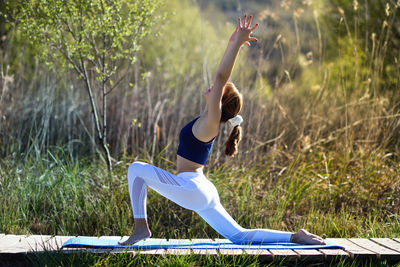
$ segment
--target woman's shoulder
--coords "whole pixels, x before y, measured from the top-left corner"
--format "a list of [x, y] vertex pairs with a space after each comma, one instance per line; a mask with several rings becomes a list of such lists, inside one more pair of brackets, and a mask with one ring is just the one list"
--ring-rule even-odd
[[213, 121], [210, 121], [207, 115], [208, 114], [203, 114], [196, 118], [192, 127], [192, 132], [195, 137], [199, 140], [203, 142], [208, 142], [217, 136], [219, 131], [219, 122], [217, 123]]

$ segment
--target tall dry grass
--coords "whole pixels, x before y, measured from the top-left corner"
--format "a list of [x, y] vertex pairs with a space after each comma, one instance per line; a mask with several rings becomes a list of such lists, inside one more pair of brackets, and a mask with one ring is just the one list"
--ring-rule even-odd
[[[261, 159], [273, 148], [281, 149], [291, 158], [296, 153], [309, 150], [316, 146], [338, 151], [362, 149], [366, 154], [382, 149], [396, 157], [399, 145], [399, 108], [395, 92], [385, 89], [385, 84], [388, 51], [392, 49], [387, 41], [390, 35], [397, 9], [390, 13], [381, 33], [375, 33], [374, 38], [367, 41], [369, 49], [365, 49], [356, 39], [356, 33], [349, 29], [348, 20], [361, 20], [362, 16], [349, 18], [339, 9], [336, 13], [338, 19], [335, 26], [347, 30], [346, 36], [327, 36], [329, 26], [323, 18], [322, 10], [308, 4], [281, 3], [279, 7], [269, 7], [256, 15], [261, 26], [257, 34], [261, 41], [255, 47], [242, 51], [242, 56], [232, 79], [243, 93], [245, 102], [242, 114], [244, 118], [244, 136], [238, 158], [248, 163]], [[110, 147], [116, 161], [122, 156], [133, 157], [140, 156], [152, 162], [157, 155], [173, 163], [177, 144], [177, 137], [180, 129], [188, 120], [202, 111], [204, 104], [201, 93], [212, 81], [212, 74], [217, 66], [232, 27], [220, 23], [214, 28], [202, 16], [196, 8], [185, 2], [180, 11], [169, 16], [167, 24], [159, 27], [160, 35], [149, 37], [143, 45], [139, 63], [134, 66], [128, 79], [124, 80], [110, 97], [109, 114], [109, 125]], [[49, 70], [36, 61], [26, 67], [23, 62], [28, 55], [19, 50], [19, 65], [9, 59], [12, 54], [13, 35], [10, 34], [8, 48], [2, 51], [1, 96], [0, 108], [2, 117], [1, 135], [3, 156], [14, 153], [25, 155], [33, 152], [39, 155], [51, 147], [60, 145], [75, 156], [94, 154], [94, 133], [86, 96], [80, 80], [75, 80], [72, 74], [57, 70]], [[229, 129], [223, 126], [216, 143], [216, 148], [210, 160], [211, 165], [227, 161], [220, 152]], [[191, 26], [182, 26], [179, 32], [172, 32], [176, 25], [180, 25], [190, 17], [196, 18]], [[398, 87], [398, 63], [390, 68], [397, 68], [393, 78]], [[172, 10], [178, 7], [180, 1], [169, 4], [165, 9]], [[333, 48], [329, 38], [338, 38], [337, 46]], [[18, 32], [14, 32], [14, 41], [18, 42]]]

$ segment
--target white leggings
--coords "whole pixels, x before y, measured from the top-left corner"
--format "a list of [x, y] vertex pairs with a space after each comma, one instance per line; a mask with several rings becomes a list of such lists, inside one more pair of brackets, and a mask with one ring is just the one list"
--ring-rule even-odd
[[280, 231], [265, 229], [244, 229], [228, 214], [221, 204], [218, 193], [215, 187], [202, 173], [190, 172], [185, 172], [175, 175], [149, 164], [141, 162], [133, 162], [128, 169], [128, 178], [129, 190], [133, 211], [134, 218], [147, 218], [146, 209], [146, 204], [147, 192], [146, 185], [170, 200], [183, 207], [194, 211], [200, 215], [204, 220], [220, 234], [234, 243], [257, 243], [280, 242], [290, 242], [291, 232]]

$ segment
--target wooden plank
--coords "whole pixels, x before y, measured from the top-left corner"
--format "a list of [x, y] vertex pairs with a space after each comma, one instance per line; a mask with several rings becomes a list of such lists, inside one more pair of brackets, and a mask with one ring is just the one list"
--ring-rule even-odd
[[193, 254], [202, 255], [218, 255], [218, 253], [216, 249], [192, 249]]
[[62, 252], [67, 254], [70, 253], [83, 253], [100, 254], [109, 254], [114, 249], [110, 248], [70, 248], [62, 251]]
[[67, 254], [80, 253], [82, 252], [82, 248], [66, 248], [64, 249], [60, 252]]
[[372, 241], [367, 239], [355, 238], [350, 238], [349, 240], [359, 246], [374, 252], [375, 253], [376, 253], [378, 259], [383, 260], [399, 260], [400, 258], [400, 252], [395, 251], [382, 246]]
[[246, 252], [242, 249], [219, 249], [220, 254], [225, 255], [241, 255], [245, 253]]
[[296, 261], [298, 258], [299, 260], [299, 255], [294, 251], [290, 249], [268, 249], [268, 250], [272, 255], [273, 259], [275, 260], [275, 259], [279, 260]]
[[62, 253], [67, 254], [83, 253], [100, 254], [106, 254], [110, 253], [110, 249], [100, 249], [82, 248], [67, 248], [62, 250]]
[[189, 249], [148, 249], [150, 250], [145, 250], [131, 251], [134, 252], [142, 254], [161, 255], [189, 255], [191, 254], [191, 250]]
[[1, 249], [1, 253], [24, 253], [29, 251], [30, 249], [29, 243], [27, 242], [28, 236], [23, 235], [9, 235], [11, 236], [7, 236], [1, 241], [5, 242], [4, 241], [5, 238], [8, 242], [8, 246], [4, 247]]
[[191, 254], [191, 250], [189, 249], [152, 249], [148, 250], [140, 250], [136, 252], [142, 254], [161, 255], [187, 255]]
[[393, 240], [389, 238], [372, 238], [369, 240], [371, 240], [387, 248], [394, 250], [398, 252], [400, 252], [400, 243]]
[[135, 254], [140, 253], [136, 250], [124, 248], [114, 248], [109, 252], [112, 254], [125, 253], [129, 253], [133, 255], [137, 255]]
[[274, 256], [294, 256], [298, 257], [298, 254], [294, 251], [290, 249], [268, 249], [269, 252]]
[[44, 251], [46, 246], [46, 242], [47, 242], [53, 237], [50, 235], [31, 235], [31, 240], [28, 239], [27, 242], [29, 242], [33, 251], [38, 251], [36, 252], [43, 251]]
[[273, 260], [273, 254], [269, 251], [266, 249], [245, 249], [244, 251], [247, 255], [258, 256], [258, 259], [263, 262], [269, 261], [267, 262], [269, 262]]
[[345, 251], [341, 249], [319, 249], [320, 252], [324, 254], [324, 259], [328, 261], [336, 260], [340, 260], [348, 258], [350, 258], [350, 254]]
[[349, 253], [351, 258], [354, 259], [354, 258], [361, 259], [366, 259], [370, 258], [375, 259], [377, 258], [377, 254], [369, 250], [359, 246], [347, 239], [341, 238], [330, 238], [330, 240], [336, 244], [345, 247], [345, 251]]
[[21, 240], [26, 238], [26, 236], [24, 235], [15, 235], [9, 234], [11, 235], [6, 235], [2, 238], [0, 240], [0, 252], [4, 253], [5, 252], [6, 252], [12, 248], [14, 244], [16, 244], [21, 241]]
[[49, 235], [30, 235], [16, 244], [13, 245], [13, 253], [32, 252], [40, 252], [45, 251], [47, 241], [53, 237]]
[[[9, 246], [1, 249], [2, 254], [3, 253], [22, 253], [45, 251], [45, 246], [46, 242], [52, 237], [49, 235], [32, 235], [28, 236], [15, 236], [11, 237], [11, 240], [9, 240]], [[20, 237], [18, 238], [14, 240], [15, 237]]]
[[82, 251], [86, 253], [101, 254], [108, 254], [114, 249], [110, 248], [85, 248], [87, 249], [82, 249]]
[[190, 249], [167, 249], [165, 252], [165, 254], [176, 255], [190, 255], [191, 253]]
[[400, 243], [400, 238], [395, 238], [392, 240], [396, 240], [395, 241]]
[[137, 253], [142, 254], [160, 255], [164, 255], [165, 253], [165, 249], [152, 249], [148, 250], [138, 250]]
[[[33, 251], [35, 252], [50, 251], [59, 250], [64, 242], [65, 242], [72, 237], [68, 236], [61, 236], [41, 235], [30, 235], [30, 236], [25, 239], [26, 240], [21, 240], [22, 244], [26, 243], [28, 244], [30, 248], [29, 252]], [[18, 245], [21, 246], [21, 244]]]
[[[45, 242], [44, 249], [46, 251], [55, 251], [60, 250], [63, 244], [68, 240], [74, 236], [52, 236], [50, 239]], [[62, 249], [65, 250], [66, 250], [66, 248]]]
[[315, 261], [321, 261], [325, 258], [323, 253], [315, 249], [295, 249], [294, 251], [298, 254], [301, 260], [305, 260], [310, 261], [310, 260]]
[[265, 249], [245, 249], [244, 252], [249, 255], [256, 255], [271, 256], [271, 259], [273, 255], [269, 250]]

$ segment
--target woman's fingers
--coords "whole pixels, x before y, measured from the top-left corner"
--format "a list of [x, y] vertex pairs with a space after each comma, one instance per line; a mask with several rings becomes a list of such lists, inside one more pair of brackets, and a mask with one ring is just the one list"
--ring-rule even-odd
[[255, 37], [250, 37], [250, 40], [253, 41], [257, 41], [259, 40]]
[[249, 27], [251, 24], [253, 17], [254, 16], [250, 16], [249, 19], [248, 23], [247, 23], [246, 27]]
[[250, 42], [248, 41], [246, 41], [245, 44], [249, 46], [251, 46]]
[[[239, 16], [238, 21], [238, 26], [241, 28], [246, 28], [250, 27], [251, 23], [252, 23], [253, 17], [254, 16], [249, 16], [247, 22], [247, 15], [244, 15], [243, 22]], [[250, 29], [250, 31], [252, 31], [258, 27], [258, 24], [256, 24], [251, 28]]]
[[250, 30], [251, 31], [255, 30], [258, 26], [259, 24], [258, 23], [254, 25]]

